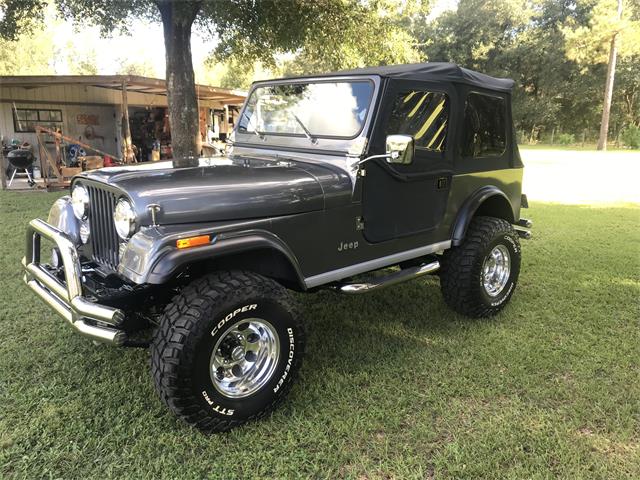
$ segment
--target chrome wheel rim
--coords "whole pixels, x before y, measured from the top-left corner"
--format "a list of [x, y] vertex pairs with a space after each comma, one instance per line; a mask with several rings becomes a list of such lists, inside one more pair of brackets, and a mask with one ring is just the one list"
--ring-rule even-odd
[[487, 294], [492, 297], [498, 296], [504, 289], [509, 279], [511, 266], [510, 255], [507, 247], [503, 245], [496, 245], [485, 259], [483, 264], [482, 275], [482, 284]]
[[217, 391], [228, 398], [244, 398], [254, 393], [264, 386], [271, 378], [277, 365], [280, 353], [279, 338], [275, 328], [265, 319], [251, 318], [241, 320], [229, 327], [218, 339], [211, 355], [209, 372], [212, 382]]

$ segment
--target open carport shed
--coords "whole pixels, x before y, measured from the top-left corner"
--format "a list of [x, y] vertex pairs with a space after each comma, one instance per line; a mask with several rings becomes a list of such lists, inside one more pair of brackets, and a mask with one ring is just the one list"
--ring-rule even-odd
[[[132, 144], [136, 146], [138, 160], [148, 160], [151, 143], [157, 142], [161, 147], [162, 158], [171, 157], [170, 138], [170, 129], [167, 112], [167, 89], [165, 80], [132, 75], [63, 75], [59, 76], [0, 76], [0, 135], [5, 144], [13, 140], [37, 145], [35, 130], [36, 126], [59, 130], [66, 136], [110, 154], [115, 158], [130, 159]], [[247, 95], [241, 91], [203, 85], [195, 85], [199, 106], [201, 135], [204, 141], [215, 139], [225, 140], [227, 132], [232, 128], [239, 107]]]

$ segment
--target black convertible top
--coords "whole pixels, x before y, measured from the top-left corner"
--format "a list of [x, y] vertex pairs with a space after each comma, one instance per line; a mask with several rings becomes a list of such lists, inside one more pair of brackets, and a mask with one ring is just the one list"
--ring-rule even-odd
[[498, 91], [509, 92], [513, 87], [514, 81], [510, 79], [492, 77], [488, 75], [461, 67], [453, 63], [439, 62], [430, 62], [426, 63], [420, 63], [363, 68], [303, 76], [297, 78], [312, 78], [349, 75], [353, 76], [364, 75], [378, 75], [383, 77], [414, 80], [437, 81], [453, 83], [459, 83]]

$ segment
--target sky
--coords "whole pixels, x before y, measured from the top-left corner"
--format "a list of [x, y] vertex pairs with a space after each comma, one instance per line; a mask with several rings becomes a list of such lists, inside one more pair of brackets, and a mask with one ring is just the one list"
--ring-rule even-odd
[[[79, 50], [95, 48], [97, 55], [98, 74], [113, 74], [118, 68], [121, 59], [126, 58], [132, 61], [143, 61], [152, 65], [156, 77], [165, 78], [165, 57], [162, 28], [160, 24], [140, 22], [131, 28], [131, 36], [116, 35], [111, 38], [102, 38], [97, 27], [84, 28], [79, 32], [75, 32], [70, 24], [66, 24], [64, 28], [57, 29], [55, 36], [55, 43], [59, 45], [71, 43]], [[206, 39], [194, 32], [192, 36], [192, 50], [194, 66], [203, 63], [215, 46], [215, 42], [210, 39]], [[58, 71], [59, 75], [70, 72]], [[64, 70], [66, 65], [59, 67]]]
[[[143, 62], [149, 64], [153, 71], [153, 76], [164, 79], [165, 73], [165, 61], [162, 26], [158, 23], [149, 23], [140, 21], [131, 27], [131, 36], [116, 35], [111, 38], [101, 38], [98, 27], [79, 27], [67, 22], [55, 29], [55, 44], [59, 45], [74, 44], [78, 52], [94, 48], [97, 53], [96, 61], [99, 74], [112, 74], [116, 72], [123, 58], [137, 62]], [[196, 31], [192, 36], [192, 45], [193, 63], [197, 78], [199, 74], [197, 66], [202, 65], [215, 46], [215, 40], [211, 38], [205, 38]], [[458, 0], [436, 0], [430, 17], [434, 18], [446, 11], [455, 9]], [[56, 65], [56, 74], [70, 74], [68, 64]]]

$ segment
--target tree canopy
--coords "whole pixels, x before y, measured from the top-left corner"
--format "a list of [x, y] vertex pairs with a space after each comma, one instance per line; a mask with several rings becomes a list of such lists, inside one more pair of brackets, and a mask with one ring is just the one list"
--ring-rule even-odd
[[[607, 68], [608, 42], [615, 31], [620, 39], [616, 81], [613, 90], [611, 133], [615, 139], [627, 125], [640, 125], [640, 21], [638, 0], [624, 0], [624, 13], [619, 21], [616, 17], [616, 0], [460, 0], [453, 10], [433, 16], [433, 0], [324, 0], [320, 2], [304, 0], [187, 0], [179, 2], [160, 0], [0, 0], [0, 35], [5, 43], [20, 37], [23, 48], [34, 52], [29, 56], [47, 64], [30, 41], [39, 42], [37, 26], [42, 24], [47, 5], [54, 5], [61, 18], [99, 26], [103, 34], [126, 31], [137, 21], [163, 22], [171, 27], [165, 31], [169, 79], [172, 41], [166, 42], [181, 24], [190, 40], [191, 26], [218, 43], [210, 59], [211, 67], [195, 66], [201, 76], [217, 79], [223, 86], [247, 87], [257, 71], [262, 77], [316, 72], [361, 66], [426, 61], [450, 61], [494, 75], [514, 78], [517, 84], [514, 94], [514, 111], [517, 128], [527, 139], [541, 139], [561, 132], [580, 137], [596, 138], [599, 126]], [[192, 72], [176, 84], [193, 83], [193, 70], [188, 58], [181, 61], [179, 67]], [[144, 66], [144, 58], [121, 62], [123, 71]], [[0, 53], [0, 70], [9, 71], [7, 62]], [[161, 13], [170, 6], [173, 10], [170, 16]], [[25, 35], [30, 29], [33, 33], [28, 42]]]
[[[493, 75], [510, 77], [516, 80], [514, 107], [516, 126], [521, 133], [532, 139], [549, 136], [560, 131], [572, 134], [578, 138], [583, 135], [595, 139], [600, 124], [606, 69], [603, 59], [608, 53], [603, 27], [616, 12], [611, 0], [598, 1], [590, 0], [460, 0], [456, 10], [444, 14], [432, 22], [414, 22], [413, 35], [418, 39], [423, 57], [433, 61], [452, 61]], [[631, 124], [640, 125], [640, 94], [637, 79], [640, 73], [640, 58], [628, 44], [627, 52], [618, 64], [622, 73], [616, 81], [612, 109], [615, 120], [611, 126], [616, 137], [624, 126]], [[638, 9], [628, 1], [624, 23], [625, 36], [631, 39], [640, 33], [636, 20]], [[584, 33], [594, 29], [601, 33], [596, 36]], [[580, 39], [584, 41], [589, 37], [589, 45], [579, 46]]]

